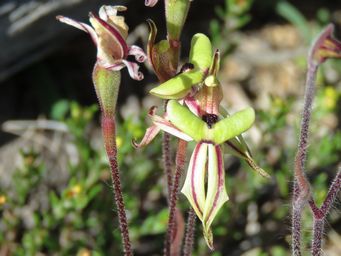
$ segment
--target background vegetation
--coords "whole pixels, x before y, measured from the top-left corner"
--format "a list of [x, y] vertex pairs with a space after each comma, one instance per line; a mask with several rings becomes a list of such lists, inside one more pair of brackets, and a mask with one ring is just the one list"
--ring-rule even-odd
[[[113, 209], [109, 172], [98, 123], [98, 112], [90, 78], [95, 52], [86, 36], [79, 35], [56, 52], [29, 67], [3, 83], [4, 91], [16, 97], [7, 111], [2, 110], [3, 130], [17, 136], [1, 135], [0, 160], [0, 255], [118, 255], [121, 246], [117, 220]], [[188, 51], [188, 42], [194, 32], [205, 32], [210, 35], [215, 46], [223, 51], [224, 58], [220, 76], [226, 95], [225, 103], [232, 112], [251, 104], [257, 111], [256, 126], [245, 135], [258, 164], [271, 174], [271, 180], [262, 179], [245, 164], [231, 157], [226, 160], [227, 188], [230, 200], [222, 209], [214, 224], [216, 251], [211, 255], [276, 255], [289, 255], [290, 207], [293, 161], [296, 150], [306, 64], [305, 60], [308, 47], [312, 39], [323, 26], [333, 20], [339, 29], [341, 7], [326, 0], [324, 7], [317, 2], [306, 7], [302, 4], [285, 2], [224, 0], [220, 1], [194, 1], [184, 33], [184, 57]], [[131, 139], [141, 139], [148, 124], [146, 109], [159, 102], [145, 93], [154, 85], [155, 78], [148, 74], [148, 66], [144, 71], [146, 78], [142, 84], [124, 78], [119, 101], [118, 131], [119, 161], [133, 245], [137, 255], [161, 255], [168, 216], [167, 203], [164, 195], [165, 179], [161, 166], [161, 140], [159, 136], [149, 147], [136, 151], [131, 145]], [[340, 104], [341, 88], [341, 61], [332, 61], [325, 64], [318, 80], [318, 93], [312, 121], [312, 143], [309, 148], [308, 162], [309, 178], [314, 185], [314, 196], [320, 201], [324, 198], [331, 180], [335, 174], [341, 158]], [[341, 255], [341, 217], [338, 203], [328, 220], [325, 249], [326, 255]], [[152, 17], [162, 23], [161, 2], [155, 10], [148, 9], [144, 17], [138, 16], [131, 20], [133, 35], [131, 39], [143, 43], [147, 33], [141, 38], [136, 31], [143, 29], [145, 18]], [[195, 255], [209, 255], [198, 224]], [[304, 228], [304, 236], [308, 248], [312, 230]], [[185, 213], [189, 203], [181, 195], [180, 204]], [[303, 226], [310, 227], [311, 218], [307, 217]], [[201, 11], [206, 7], [210, 10], [206, 15]]]

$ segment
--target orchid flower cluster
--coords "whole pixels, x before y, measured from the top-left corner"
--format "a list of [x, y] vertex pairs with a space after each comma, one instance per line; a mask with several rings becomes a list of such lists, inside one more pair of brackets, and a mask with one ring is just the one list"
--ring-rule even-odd
[[163, 116], [156, 115], [156, 107], [152, 107], [149, 114], [153, 122], [152, 126], [148, 128], [144, 137], [140, 143], [135, 143], [136, 148], [149, 144], [160, 130], [167, 132], [182, 140], [197, 142], [190, 160], [186, 178], [181, 192], [186, 196], [191, 206], [202, 223], [204, 236], [209, 247], [213, 249], [213, 237], [210, 227], [219, 210], [228, 199], [225, 184], [225, 174], [223, 154], [226, 149], [233, 154], [246, 160], [249, 165], [263, 176], [268, 177], [267, 173], [256, 165], [241, 134], [251, 127], [255, 119], [255, 111], [250, 107], [229, 116], [220, 105], [223, 98], [222, 88], [217, 77], [219, 67], [220, 55], [218, 50], [213, 53], [210, 39], [203, 34], [197, 34], [193, 36], [189, 58], [189, 63], [185, 64], [180, 74], [151, 90], [150, 93], [163, 99], [168, 99], [166, 110]]
[[[120, 70], [126, 66], [130, 76], [137, 81], [143, 79], [143, 75], [139, 70], [139, 64], [126, 60], [129, 55], [135, 56], [136, 62], [144, 62], [148, 58], [157, 76], [162, 83], [150, 91], [152, 95], [166, 100], [167, 104], [163, 114], [157, 115], [157, 107], [152, 107], [149, 112], [153, 125], [147, 129], [145, 136], [140, 143], [133, 142], [136, 147], [148, 145], [161, 130], [185, 141], [194, 141], [196, 145], [190, 159], [186, 177], [181, 191], [187, 198], [191, 206], [202, 223], [204, 236], [209, 247], [213, 249], [213, 237], [211, 229], [212, 222], [223, 205], [228, 199], [225, 183], [224, 153], [230, 153], [246, 161], [250, 167], [266, 178], [270, 176], [256, 164], [244, 139], [242, 133], [248, 130], [255, 121], [255, 111], [250, 107], [230, 115], [221, 105], [223, 94], [221, 86], [217, 76], [219, 69], [220, 55], [218, 50], [213, 51], [209, 38], [203, 34], [197, 34], [193, 36], [188, 61], [177, 74], [180, 43], [179, 39], [181, 30], [188, 11], [189, 1], [174, 1], [166, 6], [167, 27], [168, 31], [167, 39], [155, 44], [157, 29], [153, 21], [148, 21], [151, 30], [146, 55], [140, 47], [127, 45], [128, 28], [122, 16], [118, 16], [116, 12], [127, 10], [122, 6], [102, 6], [99, 11], [99, 15], [89, 13], [91, 26], [63, 16], [57, 16], [58, 20], [88, 33], [97, 48], [97, 59], [93, 73], [93, 80], [102, 113], [102, 127], [105, 145], [110, 163], [116, 202], [119, 209], [119, 217], [125, 248], [125, 255], [132, 255], [122, 194], [121, 193], [116, 156], [117, 152], [115, 141], [115, 111], [120, 81]], [[155, 5], [157, 1], [145, 1], [151, 6]]]

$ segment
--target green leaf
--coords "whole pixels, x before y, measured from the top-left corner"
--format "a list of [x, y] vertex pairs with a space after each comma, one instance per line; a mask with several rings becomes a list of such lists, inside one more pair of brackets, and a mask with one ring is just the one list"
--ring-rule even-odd
[[140, 228], [140, 235], [152, 235], [161, 234], [165, 232], [166, 230], [168, 218], [168, 209], [163, 209], [163, 210], [159, 212], [156, 216], [154, 215], [150, 215], [142, 224]]
[[51, 114], [51, 118], [57, 120], [62, 120], [66, 115], [70, 107], [70, 105], [68, 101], [66, 100], [58, 100], [52, 107]]
[[277, 13], [286, 19], [295, 26], [296, 26], [302, 35], [306, 42], [309, 42], [311, 38], [311, 34], [309, 30], [309, 26], [308, 23], [305, 18], [293, 5], [286, 1], [282, 1], [277, 4], [276, 9]]

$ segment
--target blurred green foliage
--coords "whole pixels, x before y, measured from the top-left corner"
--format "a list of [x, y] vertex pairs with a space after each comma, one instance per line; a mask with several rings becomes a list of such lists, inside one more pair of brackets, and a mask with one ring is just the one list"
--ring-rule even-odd
[[[89, 130], [96, 130], [94, 122], [97, 118], [98, 110], [97, 106], [84, 107], [75, 102], [60, 99], [51, 110], [50, 118], [65, 123], [69, 132], [69, 140], [76, 148], [77, 161], [67, 162], [67, 176], [62, 183], [55, 183], [47, 178], [52, 174], [44, 158], [32, 148], [21, 150], [22, 165], [13, 172], [10, 186], [0, 188], [0, 251], [12, 255], [105, 255], [117, 255], [122, 251], [116, 213], [113, 207], [113, 199], [109, 169], [100, 133], [90, 136]], [[255, 256], [272, 255], [276, 256], [289, 255], [290, 207], [293, 165], [300, 117], [296, 106], [298, 98], [292, 97], [285, 99], [275, 97], [271, 98], [271, 108], [257, 111], [257, 125], [262, 135], [262, 140], [259, 146], [250, 145], [257, 163], [272, 175], [271, 181], [261, 178], [244, 163], [232, 157], [226, 159], [226, 185], [230, 200], [221, 210], [213, 225], [213, 229], [217, 251], [211, 254], [215, 256], [228, 255], [232, 252], [236, 255]], [[131, 139], [141, 139], [146, 128], [146, 110], [124, 119], [118, 118], [117, 143], [119, 150], [119, 161], [124, 195], [132, 240], [137, 255], [159, 255], [162, 250], [164, 235], [168, 218], [167, 202], [165, 196], [166, 183], [161, 164], [161, 136], [157, 136], [152, 144], [143, 149], [135, 150], [131, 144]], [[323, 200], [340, 159], [341, 149], [341, 133], [338, 129], [339, 125], [328, 127], [329, 120], [339, 116], [341, 94], [334, 84], [328, 83], [324, 70], [319, 74], [319, 84], [311, 129], [311, 144], [308, 156], [308, 177], [312, 181], [314, 194], [319, 204]], [[225, 7], [216, 6], [217, 19], [210, 22], [211, 34], [214, 45], [224, 53], [229, 53], [238, 42], [235, 32], [250, 21], [250, 11], [253, 1], [225, 0]], [[307, 43], [312, 39], [311, 25], [292, 5], [285, 1], [280, 1], [276, 11], [298, 28]], [[201, 226], [197, 223], [196, 238], [194, 255], [202, 256], [210, 254], [202, 237]], [[316, 31], [329, 20], [330, 13], [325, 9], [320, 9], [316, 15]], [[311, 217], [307, 210], [304, 217], [305, 245], [309, 246]], [[341, 73], [340, 62], [329, 62], [322, 68]], [[180, 196], [180, 209], [188, 210], [188, 204], [184, 197]], [[303, 70], [305, 67], [305, 60], [297, 59]], [[288, 143], [292, 139], [296, 143]]]
[[218, 6], [215, 7], [215, 11], [217, 18], [210, 21], [210, 38], [214, 47], [218, 48], [223, 56], [230, 52], [238, 43], [238, 40], [235, 34], [236, 31], [244, 26], [251, 20], [251, 16], [249, 11], [253, 3], [253, 0], [247, 0], [243, 1], [237, 0], [224, 0], [224, 7]]

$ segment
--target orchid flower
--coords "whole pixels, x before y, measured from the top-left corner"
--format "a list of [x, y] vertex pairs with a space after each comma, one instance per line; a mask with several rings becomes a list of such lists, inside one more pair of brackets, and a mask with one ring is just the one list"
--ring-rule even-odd
[[247, 108], [225, 118], [220, 114], [221, 110], [220, 103], [223, 97], [220, 84], [216, 77], [219, 66], [220, 56], [217, 50], [213, 56], [211, 44], [208, 38], [200, 33], [193, 37], [190, 55], [191, 68], [153, 89], [151, 93], [160, 97], [170, 99], [163, 117], [156, 115], [156, 107], [151, 108], [149, 114], [152, 118], [153, 124], [147, 131], [140, 144], [135, 143], [136, 148], [150, 143], [161, 129], [185, 141], [193, 141], [197, 142], [190, 160], [186, 178], [181, 192], [186, 196], [199, 219], [202, 221], [204, 236], [209, 247], [213, 249], [213, 237], [210, 227], [219, 210], [228, 199], [225, 184], [225, 175], [223, 153], [226, 148], [235, 155], [245, 160], [255, 170], [263, 176], [269, 176], [266, 172], [256, 165], [252, 158], [249, 150], [241, 134], [250, 128], [255, 118], [255, 114], [253, 108]]
[[125, 22], [123, 16], [118, 16], [117, 11], [125, 11], [127, 8], [123, 6], [102, 6], [99, 11], [99, 15], [91, 13], [89, 14], [90, 18], [89, 19], [92, 27], [84, 23], [62, 16], [57, 16], [57, 19], [62, 22], [77, 28], [86, 32], [90, 35], [94, 43], [97, 47], [97, 60], [96, 65], [111, 71], [118, 71], [127, 66], [130, 77], [136, 80], [143, 80], [143, 74], [139, 70], [138, 64], [127, 60], [128, 55], [134, 55], [137, 62], [144, 62], [146, 59], [146, 55], [140, 47], [134, 45], [128, 46], [126, 41], [128, 34], [128, 27]]
[[[153, 123], [157, 126], [157, 129], [161, 129], [181, 139], [188, 141], [194, 140], [197, 144], [196, 145], [190, 161], [185, 182], [181, 191], [186, 196], [201, 222], [202, 220], [205, 238], [209, 247], [213, 249], [213, 242], [212, 233], [210, 227], [214, 218], [222, 206], [228, 199], [227, 193], [225, 187], [225, 174], [223, 158], [223, 144], [230, 139], [235, 137], [250, 128], [254, 120], [255, 116], [254, 112], [252, 108], [248, 108], [220, 120], [217, 112], [208, 104], [205, 109], [200, 109], [200, 116], [195, 115], [189, 108], [182, 105], [175, 100], [170, 100], [167, 105], [165, 118], [155, 115], [155, 108], [150, 113], [153, 119]], [[146, 135], [145, 143], [155, 136], [155, 130], [151, 130]], [[207, 175], [207, 183], [205, 186], [206, 177]]]

